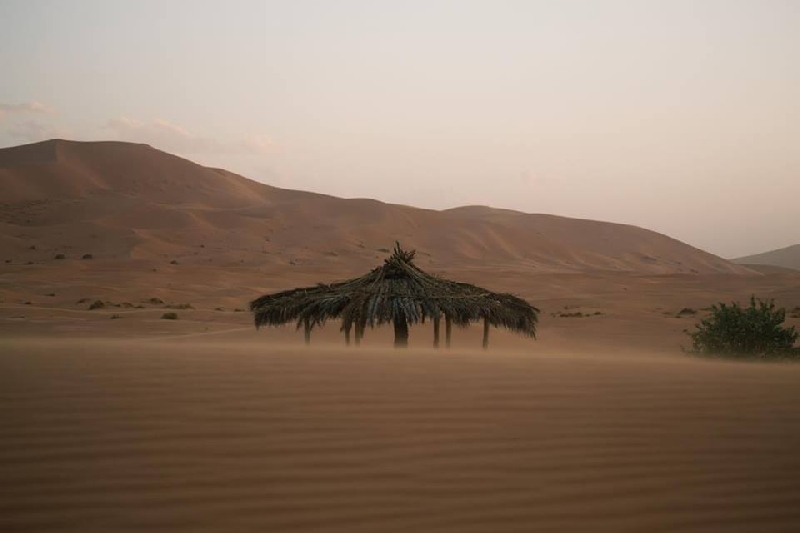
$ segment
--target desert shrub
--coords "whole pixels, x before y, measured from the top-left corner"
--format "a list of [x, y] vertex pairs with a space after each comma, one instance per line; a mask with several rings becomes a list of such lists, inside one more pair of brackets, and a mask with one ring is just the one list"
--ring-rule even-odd
[[80, 299], [75, 303], [79, 304], [86, 303], [90, 301], [90, 298], [87, 298], [85, 297]]
[[235, 312], [239, 313], [240, 312], [245, 312], [245, 309], [241, 308], [235, 308], [234, 311]]
[[47, 293], [46, 296], [51, 297], [55, 297], [56, 295], [57, 294], [50, 292], [52, 293]]
[[563, 318], [581, 318], [585, 316], [582, 312], [578, 311], [579, 312], [569, 312], [565, 313], [561, 312], [559, 316]]
[[169, 262], [171, 263], [169, 264], [173, 265], [177, 265], [179, 264], [177, 260], [173, 260]]
[[216, 311], [224, 311], [224, 308], [220, 307], [216, 307], [215, 310]]
[[193, 306], [189, 303], [181, 303], [177, 304], [169, 304], [165, 306], [165, 308], [172, 309], [193, 309]]
[[713, 355], [735, 358], [762, 358], [767, 359], [790, 358], [800, 358], [800, 348], [795, 348], [794, 344], [800, 334], [792, 327], [781, 327], [785, 319], [785, 309], [776, 307], [773, 300], [764, 301], [751, 297], [749, 307], [743, 307], [735, 302], [730, 305], [722, 303], [711, 307], [711, 316], [701, 321], [692, 332], [686, 332], [692, 340], [692, 352], [696, 354]]
[[65, 254], [61, 253], [59, 253], [54, 256], [54, 259], [58, 260], [62, 260], [67, 258], [66, 257]]
[[106, 304], [102, 301], [100, 300], [96, 300], [89, 306], [89, 310], [100, 309], [105, 308]]
[[148, 304], [149, 303], [155, 305], [160, 305], [164, 304], [164, 301], [162, 299], [154, 297], [147, 299]]
[[93, 259], [93, 254], [89, 253], [82, 255], [82, 259], [87, 260]]
[[163, 314], [162, 313], [161, 319], [173, 320], [177, 320], [179, 318], [178, 317], [177, 313], [173, 312], [167, 312]]
[[122, 317], [121, 315], [117, 314], [112, 314], [110, 317], [110, 319], [114, 320], [115, 319], [121, 319]]
[[697, 312], [695, 309], [686, 307], [684, 308], [683, 308], [677, 313], [676, 317], [681, 318], [679, 317], [688, 316], [694, 316]]

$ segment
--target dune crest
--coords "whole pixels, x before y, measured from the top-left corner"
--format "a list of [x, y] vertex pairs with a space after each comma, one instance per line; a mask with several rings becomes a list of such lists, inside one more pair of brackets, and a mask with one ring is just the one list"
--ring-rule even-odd
[[[272, 187], [223, 170], [205, 167], [146, 145], [118, 142], [83, 142], [53, 140], [0, 150], [0, 188], [4, 201], [0, 210], [3, 223], [0, 230], [4, 250], [23, 252], [31, 245], [81, 247], [87, 234], [94, 234], [93, 252], [101, 257], [146, 258], [169, 254], [189, 262], [207, 262], [212, 248], [215, 257], [236, 255], [237, 260], [259, 259], [269, 264], [276, 253], [302, 261], [337, 263], [346, 271], [363, 268], [397, 239], [418, 251], [431, 265], [476, 264], [512, 265], [536, 272], [573, 272], [603, 270], [661, 274], [682, 273], [716, 273], [755, 274], [751, 270], [652, 231], [634, 226], [474, 206], [441, 211], [427, 210], [364, 199], [347, 199]], [[20, 238], [20, 226], [25, 228], [25, 238]]]

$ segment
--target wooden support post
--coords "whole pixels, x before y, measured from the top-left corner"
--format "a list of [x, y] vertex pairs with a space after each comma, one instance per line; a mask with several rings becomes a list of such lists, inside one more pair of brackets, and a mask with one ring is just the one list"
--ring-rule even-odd
[[438, 349], [440, 344], [440, 317], [436, 317], [433, 319], [434, 341], [434, 348]]
[[451, 337], [452, 325], [450, 316], [446, 314], [445, 319], [445, 327], [446, 347], [450, 349], [451, 341]]
[[487, 349], [488, 348], [489, 336], [489, 328], [490, 324], [489, 323], [488, 318], [484, 318], [483, 339], [483, 349]]
[[394, 344], [396, 348], [399, 347], [405, 348], [408, 344], [408, 325], [406, 320], [404, 316], [398, 317], [396, 316], [394, 321], [395, 339]]
[[308, 345], [310, 344], [311, 329], [310, 320], [308, 319], [304, 319], [304, 330], [305, 344]]
[[355, 342], [356, 346], [360, 346], [361, 340], [363, 338], [365, 326], [357, 322], [356, 321], [355, 330]]
[[344, 326], [345, 338], [346, 344], [348, 347], [351, 343], [351, 332], [352, 322], [347, 322]]

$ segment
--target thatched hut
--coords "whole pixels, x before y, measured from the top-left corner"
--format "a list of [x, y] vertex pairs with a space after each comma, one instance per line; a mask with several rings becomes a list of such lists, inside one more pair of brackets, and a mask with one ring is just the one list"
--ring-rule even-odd
[[489, 326], [502, 327], [534, 338], [539, 310], [521, 299], [510, 294], [495, 293], [473, 285], [448, 280], [425, 273], [414, 264], [415, 251], [403, 251], [398, 242], [392, 255], [380, 266], [363, 276], [347, 281], [289, 290], [260, 297], [249, 303], [257, 328], [266, 325], [281, 325], [292, 322], [304, 328], [306, 343], [310, 342], [310, 335], [313, 328], [331, 319], [340, 319], [346, 342], [350, 345], [351, 333], [354, 329], [356, 345], [361, 340], [366, 329], [392, 322], [395, 332], [395, 346], [407, 346], [409, 325], [432, 320], [434, 327], [434, 347], [439, 347], [441, 318], [445, 321], [445, 343], [450, 346], [452, 325], [465, 326], [482, 320], [484, 328], [483, 347], [488, 347]]

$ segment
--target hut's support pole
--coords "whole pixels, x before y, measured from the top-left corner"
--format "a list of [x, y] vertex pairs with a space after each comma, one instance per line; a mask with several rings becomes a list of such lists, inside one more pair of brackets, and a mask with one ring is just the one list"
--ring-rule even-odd
[[347, 322], [344, 327], [345, 339], [346, 345], [350, 346], [351, 342], [351, 332], [352, 324], [351, 322]]
[[396, 317], [394, 321], [395, 339], [395, 347], [401, 347], [405, 348], [408, 344], [408, 325], [406, 321], [405, 317]]
[[433, 319], [434, 339], [434, 348], [438, 349], [440, 344], [440, 317], [436, 317]]
[[445, 315], [445, 326], [446, 348], [450, 348], [451, 343], [451, 339], [452, 325], [450, 316]]
[[357, 322], [356, 321], [355, 332], [355, 342], [356, 346], [360, 346], [361, 340], [363, 338], [364, 332], [364, 326]]
[[488, 318], [484, 318], [483, 339], [483, 349], [487, 349], [488, 348], [489, 336], [489, 323]]
[[310, 344], [311, 331], [311, 327], [309, 319], [305, 319], [304, 322], [304, 331], [305, 343], [306, 345]]

